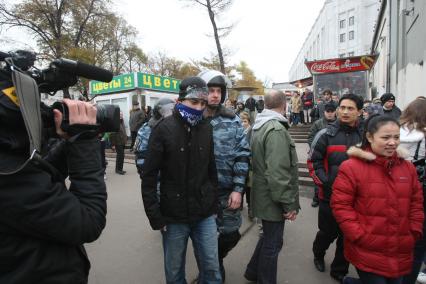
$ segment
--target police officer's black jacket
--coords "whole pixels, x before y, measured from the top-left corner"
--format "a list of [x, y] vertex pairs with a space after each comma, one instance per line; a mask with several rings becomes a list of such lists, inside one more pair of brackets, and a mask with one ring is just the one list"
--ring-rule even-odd
[[[153, 229], [158, 230], [170, 223], [190, 223], [199, 221], [217, 212], [217, 175], [215, 163], [212, 130], [211, 126], [208, 122], [203, 120], [194, 127], [189, 127], [175, 109], [173, 114], [159, 122], [152, 130], [148, 145], [148, 153], [143, 167], [142, 184], [142, 194], [145, 211]], [[160, 171], [160, 203], [157, 194], [157, 180]]]
[[331, 196], [332, 189], [332, 185], [337, 175], [340, 164], [349, 158], [346, 151], [352, 146], [362, 142], [363, 126], [359, 121], [356, 126], [352, 127], [341, 123], [337, 120], [320, 131], [315, 137], [311, 145], [311, 153], [308, 162], [308, 167], [310, 167], [311, 175], [316, 184], [320, 186], [319, 197], [322, 200], [329, 201]]
[[[105, 226], [106, 206], [106, 190], [101, 163], [100, 142], [96, 139], [64, 143], [64, 158], [61, 162], [67, 164], [70, 182], [69, 191], [62, 176], [50, 164], [31, 162], [19, 173], [7, 176], [0, 176], [0, 283], [26, 284], [30, 283], [45, 284], [74, 284], [87, 283], [88, 274], [90, 266], [83, 244], [96, 240]], [[3, 147], [0, 151], [0, 169], [4, 170], [16, 166], [27, 158], [24, 154], [5, 150]]]

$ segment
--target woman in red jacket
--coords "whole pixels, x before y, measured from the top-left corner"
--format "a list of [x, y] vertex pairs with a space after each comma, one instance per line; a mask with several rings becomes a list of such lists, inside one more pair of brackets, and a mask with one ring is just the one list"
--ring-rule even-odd
[[350, 159], [341, 164], [338, 175], [333, 185], [333, 190], [331, 202], [333, 213], [344, 235], [344, 244], [345, 256], [356, 268], [363, 284], [397, 284], [401, 283], [403, 275], [410, 273], [413, 259], [413, 249], [415, 241], [421, 237], [424, 216], [422, 190], [418, 181], [415, 168], [410, 162], [404, 160], [397, 152], [399, 142], [400, 128], [398, 122], [392, 118], [384, 116], [373, 116], [366, 121], [365, 132], [361, 148], [351, 148], [348, 152]]

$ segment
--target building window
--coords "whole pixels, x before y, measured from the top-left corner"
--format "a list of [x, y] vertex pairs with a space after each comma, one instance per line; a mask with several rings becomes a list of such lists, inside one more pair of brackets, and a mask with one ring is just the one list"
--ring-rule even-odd
[[348, 55], [348, 57], [353, 57], [354, 56], [354, 52], [349, 52]]
[[340, 30], [341, 29], [345, 28], [345, 20], [340, 20], [339, 23]]
[[339, 42], [343, 43], [344, 41], [345, 43], [345, 33], [341, 33], [343, 34], [340, 34], [339, 38]]
[[345, 57], [345, 53], [341, 53], [343, 54], [339, 54], [339, 58], [341, 58]]
[[349, 17], [349, 26], [353, 26], [354, 24], [354, 16], [350, 16], [352, 17]]
[[349, 40], [353, 40], [354, 38], [354, 31], [350, 31], [349, 34]]

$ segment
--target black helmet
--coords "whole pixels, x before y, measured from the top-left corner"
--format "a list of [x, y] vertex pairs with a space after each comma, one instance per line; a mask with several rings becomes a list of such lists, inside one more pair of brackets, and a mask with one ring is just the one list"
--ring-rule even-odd
[[162, 98], [155, 104], [153, 110], [153, 114], [154, 118], [158, 120], [162, 118], [166, 117], [172, 114], [173, 109], [175, 104], [175, 101], [169, 98]]
[[200, 77], [207, 83], [207, 87], [220, 87], [221, 89], [222, 96], [221, 97], [221, 104], [224, 102], [227, 96], [227, 89], [232, 87], [232, 84], [228, 77], [226, 76], [222, 73], [218, 71], [212, 70], [205, 70], [201, 72], [197, 75]]

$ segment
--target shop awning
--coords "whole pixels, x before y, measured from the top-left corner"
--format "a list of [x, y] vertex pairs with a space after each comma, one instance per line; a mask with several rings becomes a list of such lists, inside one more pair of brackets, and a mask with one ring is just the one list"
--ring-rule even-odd
[[313, 85], [313, 77], [307, 77], [302, 79], [290, 82], [290, 83], [298, 88], [304, 88]]

